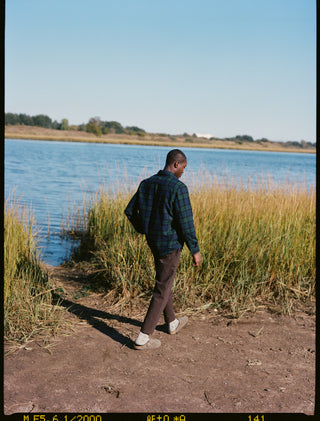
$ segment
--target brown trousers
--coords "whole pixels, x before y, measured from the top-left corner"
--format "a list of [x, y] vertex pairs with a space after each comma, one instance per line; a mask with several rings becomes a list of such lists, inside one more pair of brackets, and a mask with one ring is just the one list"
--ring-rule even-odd
[[150, 304], [142, 326], [141, 331], [146, 334], [152, 334], [156, 327], [162, 313], [163, 312], [166, 324], [175, 320], [175, 315], [173, 307], [173, 301], [172, 288], [181, 253], [181, 249], [178, 249], [169, 254], [164, 257], [158, 258], [154, 256], [156, 275], [156, 281], [155, 286]]

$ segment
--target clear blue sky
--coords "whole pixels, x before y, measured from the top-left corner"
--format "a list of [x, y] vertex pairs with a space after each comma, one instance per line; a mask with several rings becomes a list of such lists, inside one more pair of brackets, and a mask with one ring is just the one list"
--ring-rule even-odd
[[5, 103], [6, 112], [49, 115], [53, 120], [68, 119], [70, 124], [86, 123], [90, 117], [98, 116], [103, 120], [120, 122], [123, 126], [136, 125], [148, 131], [174, 134], [187, 133], [211, 134], [218, 137], [229, 137], [245, 133], [257, 138], [265, 137], [271, 140], [297, 140], [316, 141], [316, 0], [44, 0], [6, 0]]

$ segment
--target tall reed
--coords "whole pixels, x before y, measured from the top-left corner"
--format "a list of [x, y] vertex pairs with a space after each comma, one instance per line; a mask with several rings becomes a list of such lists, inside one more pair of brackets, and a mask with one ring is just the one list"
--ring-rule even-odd
[[[289, 183], [283, 185], [269, 181], [247, 186], [241, 185], [236, 187], [230, 183], [218, 183], [204, 184], [191, 192], [191, 199], [196, 230], [200, 245], [203, 262], [199, 268], [193, 268], [189, 251], [184, 247], [174, 286], [175, 295], [181, 309], [214, 306], [218, 308], [227, 308], [237, 315], [249, 308], [254, 309], [260, 304], [276, 305], [283, 313], [290, 313], [296, 303], [302, 303], [313, 299], [315, 292], [315, 192]], [[124, 209], [130, 198], [130, 194], [119, 192], [115, 197], [102, 189], [89, 203], [86, 211], [82, 212], [82, 236], [77, 258], [90, 260], [90, 264], [103, 281], [106, 289], [116, 291], [119, 299], [125, 297], [129, 301], [130, 297], [150, 295], [154, 284], [153, 259], [143, 236], [136, 233], [124, 215]], [[77, 222], [79, 225], [79, 212], [77, 212]]]
[[62, 315], [60, 307], [52, 305], [51, 287], [48, 279], [48, 275], [40, 261], [39, 251], [37, 247], [37, 234], [35, 230], [35, 223], [32, 213], [20, 205], [19, 201], [8, 199], [5, 204], [4, 231], [4, 335], [6, 339], [14, 341], [23, 342], [36, 335], [50, 332], [51, 334], [56, 332]]

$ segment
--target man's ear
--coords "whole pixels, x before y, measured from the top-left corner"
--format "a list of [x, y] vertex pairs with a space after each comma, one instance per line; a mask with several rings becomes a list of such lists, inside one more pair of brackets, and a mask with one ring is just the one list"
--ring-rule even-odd
[[179, 162], [178, 161], [174, 161], [174, 167], [177, 168], [178, 168]]

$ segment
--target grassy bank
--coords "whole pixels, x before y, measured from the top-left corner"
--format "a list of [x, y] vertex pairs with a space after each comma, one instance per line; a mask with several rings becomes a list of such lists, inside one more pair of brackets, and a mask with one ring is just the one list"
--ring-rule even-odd
[[61, 308], [52, 304], [51, 288], [47, 273], [40, 261], [35, 231], [35, 223], [32, 215], [28, 210], [21, 207], [19, 201], [6, 201], [5, 207], [4, 230], [4, 336], [6, 340], [17, 342], [25, 342], [34, 337], [50, 335], [54, 334], [58, 328], [62, 315]]
[[[195, 224], [203, 259], [200, 269], [192, 267], [189, 251], [184, 248], [174, 287], [176, 301], [180, 309], [213, 307], [227, 309], [237, 316], [247, 309], [254, 309], [261, 304], [273, 307], [284, 313], [290, 313], [296, 305], [312, 302], [315, 292], [315, 193], [289, 184], [282, 186], [267, 182], [251, 188], [204, 185], [191, 193]], [[143, 236], [136, 233], [127, 220], [123, 212], [131, 194], [120, 194], [115, 196], [102, 190], [91, 201], [88, 207], [76, 210], [73, 219], [65, 228], [65, 232], [71, 232], [80, 236], [81, 244], [73, 260], [83, 262], [103, 288], [113, 294], [115, 300], [125, 300], [128, 304], [132, 297], [150, 298], [154, 282], [153, 259]]]
[[97, 136], [93, 134], [81, 131], [73, 130], [56, 130], [33, 126], [22, 126], [10, 125], [5, 127], [5, 137], [9, 139], [23, 139], [44, 140], [59, 141], [118, 144], [159, 146], [164, 146], [178, 148], [196, 147], [201, 148], [230, 149], [281, 152], [315, 153], [317, 148], [303, 148], [286, 146], [280, 142], [240, 142], [215, 139], [210, 140], [203, 137], [197, 137], [178, 135], [172, 136], [164, 134], [153, 134], [147, 133], [142, 136], [122, 134], [112, 134]]

